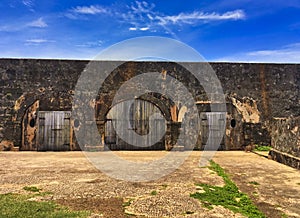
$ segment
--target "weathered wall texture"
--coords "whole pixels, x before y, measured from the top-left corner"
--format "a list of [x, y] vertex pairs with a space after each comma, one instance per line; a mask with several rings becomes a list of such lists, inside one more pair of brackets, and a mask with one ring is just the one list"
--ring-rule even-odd
[[84, 69], [86, 62], [78, 61], [40, 60], [6, 59], [0, 59], [0, 141], [5, 140], [11, 141], [16, 146], [20, 146], [22, 143], [22, 121], [27, 109], [39, 99], [39, 110], [43, 111], [54, 110], [71, 110], [72, 92], [73, 91], [80, 72]]
[[[224, 149], [239, 149], [241, 145], [246, 145], [252, 142], [262, 144], [270, 144], [270, 124], [273, 117], [281, 117], [300, 116], [300, 64], [257, 64], [235, 63], [211, 63], [212, 67], [216, 72], [225, 93], [227, 102], [226, 133]], [[38, 111], [70, 111], [72, 107], [72, 98], [76, 83], [81, 73], [87, 65], [89, 61], [61, 60], [0, 59], [0, 141], [7, 146], [22, 146], [34, 149], [34, 137], [35, 127], [30, 126], [30, 120], [34, 114], [35, 102], [38, 102]], [[195, 98], [200, 112], [209, 112], [210, 108], [207, 102], [207, 97], [200, 85], [191, 74], [178, 64], [166, 62], [129, 62], [120, 66], [109, 75], [99, 92], [99, 97], [95, 102], [91, 102], [91, 106], [95, 107], [99, 130], [103, 132], [105, 116], [111, 107], [112, 98], [119, 87], [130, 78], [145, 72], [156, 72], [173, 77], [184, 83]], [[180, 131], [178, 124], [179, 115], [181, 108], [174, 107], [174, 103], [162, 95], [151, 94], [142, 97], [156, 104], [163, 112], [167, 120], [175, 125], [167, 127], [171, 131]], [[166, 137], [166, 141], [172, 141], [173, 133], [172, 137]], [[295, 146], [289, 138], [291, 148]], [[294, 151], [293, 155], [300, 155]], [[190, 63], [194, 65], [198, 63]]]
[[245, 97], [253, 99], [257, 103], [257, 108], [260, 113], [260, 121], [268, 120], [272, 117], [277, 117], [300, 116], [300, 64], [246, 64], [224, 63], [216, 63], [211, 65], [215, 69], [223, 87], [225, 94], [241, 99]]
[[276, 160], [290, 166], [300, 169], [300, 117], [292, 117], [288, 118], [274, 118], [272, 125], [272, 132], [271, 130], [272, 138], [272, 144], [274, 149], [271, 153], [271, 156]]

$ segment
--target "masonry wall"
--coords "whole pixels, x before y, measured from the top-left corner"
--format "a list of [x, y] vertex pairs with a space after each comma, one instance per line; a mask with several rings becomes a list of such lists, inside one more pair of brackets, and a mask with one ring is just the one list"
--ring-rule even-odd
[[0, 141], [6, 140], [12, 142], [16, 146], [21, 146], [21, 136], [22, 132], [21, 127], [23, 117], [27, 108], [33, 104], [37, 100], [39, 100], [39, 110], [71, 110], [72, 94], [77, 80], [80, 73], [88, 62], [80, 61], [44, 60], [3, 59], [0, 59], [0, 137]]
[[[72, 96], [76, 82], [89, 61], [67, 60], [2, 59], [0, 60], [0, 141], [17, 146], [21, 146], [22, 122], [26, 109], [38, 100], [39, 102], [39, 110], [71, 110], [72, 104]], [[258, 127], [259, 129], [264, 129], [260, 135], [269, 133], [272, 130], [269, 128], [272, 117], [279, 117], [300, 116], [300, 65], [294, 64], [257, 64], [235, 63], [211, 63], [212, 68], [215, 70], [218, 77], [221, 82], [226, 97], [227, 103], [233, 105], [231, 111], [237, 111], [239, 119], [236, 121], [243, 122], [243, 125], [250, 125]], [[203, 89], [192, 79], [190, 74], [183, 74], [179, 67], [174, 70], [173, 63], [163, 62], [136, 62], [123, 65], [125, 69], [131, 71], [131, 77], [142, 71], [155, 68], [159, 72], [165, 72], [169, 75], [181, 74], [180, 79], [186, 81], [186, 85], [190, 88], [199, 99], [203, 98]], [[130, 70], [133, 64], [135, 71]], [[228, 137], [235, 137], [230, 133]], [[260, 141], [268, 137], [261, 137]], [[123, 77], [123, 81], [129, 78]], [[108, 89], [105, 93], [109, 93]]]
[[300, 116], [300, 64], [248, 64], [226, 63], [213, 63], [211, 64], [221, 82], [226, 95], [236, 97], [238, 99], [245, 97], [249, 97], [256, 101], [260, 115], [260, 117], [263, 121], [268, 120], [272, 117], [277, 117]]
[[277, 161], [293, 167], [299, 169], [300, 169], [300, 117], [291, 117], [287, 118], [274, 118], [272, 122], [272, 141], [273, 149], [270, 153], [273, 159]]

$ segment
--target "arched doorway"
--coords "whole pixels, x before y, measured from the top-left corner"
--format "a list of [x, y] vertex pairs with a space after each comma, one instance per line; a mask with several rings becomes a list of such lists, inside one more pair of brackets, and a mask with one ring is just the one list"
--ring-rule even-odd
[[[109, 111], [106, 116], [105, 124], [104, 139], [105, 145], [111, 150], [165, 150], [165, 134], [167, 126], [167, 122], [162, 113], [160, 109], [154, 104], [148, 101], [140, 99], [134, 99], [136, 100], [123, 101], [113, 106]], [[139, 140], [138, 136], [144, 136], [144, 140]], [[118, 128], [119, 133], [117, 135], [116, 129]], [[122, 139], [122, 135], [127, 137], [123, 138]], [[152, 142], [156, 142], [153, 145]]]

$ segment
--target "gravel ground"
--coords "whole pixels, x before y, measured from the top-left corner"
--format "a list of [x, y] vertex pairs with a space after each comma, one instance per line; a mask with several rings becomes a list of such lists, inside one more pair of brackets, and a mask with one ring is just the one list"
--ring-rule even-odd
[[[81, 152], [0, 152], [0, 160], [2, 164], [0, 171], [0, 193], [29, 193], [23, 190], [23, 186], [35, 186], [53, 194], [36, 200], [54, 200], [61, 204], [66, 205], [74, 209], [88, 209], [93, 211], [93, 217], [126, 217], [130, 214], [134, 214], [138, 217], [244, 217], [220, 206], [210, 210], [204, 208], [198, 200], [189, 197], [190, 194], [199, 191], [195, 183], [207, 183], [212, 185], [223, 186], [223, 180], [207, 168], [199, 167], [200, 152], [194, 151], [182, 165], [171, 174], [154, 181], [146, 182], [131, 182], [114, 179], [96, 169]], [[300, 175], [299, 171], [293, 169], [251, 153], [239, 152], [217, 152], [213, 159], [228, 171], [241, 190], [248, 193], [265, 214], [273, 215], [269, 217], [281, 217], [282, 213], [288, 214], [292, 217], [299, 217], [300, 212], [297, 205], [300, 205]], [[127, 160], [143, 162], [153, 160], [168, 154], [164, 151], [130, 152], [121, 151], [114, 154]], [[248, 183], [256, 180], [260, 185], [254, 186]], [[125, 203], [130, 201], [130, 205]]]

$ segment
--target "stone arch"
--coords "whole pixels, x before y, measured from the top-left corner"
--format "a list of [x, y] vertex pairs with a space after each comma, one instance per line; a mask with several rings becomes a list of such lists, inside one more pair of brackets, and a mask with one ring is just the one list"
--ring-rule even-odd
[[13, 105], [10, 107], [12, 108], [11, 119], [14, 123], [13, 137], [12, 139], [14, 142], [15, 146], [21, 146], [22, 144], [22, 125], [23, 119], [29, 107], [33, 105], [35, 102], [39, 100], [39, 96], [35, 93], [31, 93], [27, 92], [28, 93], [23, 93], [20, 97], [15, 100]]
[[40, 96], [35, 93], [24, 93], [16, 100], [14, 106], [13, 106], [15, 113], [15, 120], [19, 122], [22, 122], [24, 115], [30, 106], [40, 99]]
[[[167, 110], [170, 108], [165, 107], [164, 108], [162, 104], [158, 104], [160, 103], [157, 99], [155, 100], [151, 99], [153, 98], [148, 98], [144, 96], [139, 97], [141, 98], [135, 98], [138, 100], [143, 100], [153, 104], [156, 106], [168, 121], [172, 121], [170, 120], [172, 119], [170, 111]], [[115, 102], [109, 109], [103, 114], [105, 115], [104, 118], [105, 119], [112, 108], [118, 104], [119, 104], [126, 101], [131, 100], [133, 99], [123, 99], [120, 101]]]
[[37, 119], [39, 108], [39, 100], [36, 100], [34, 103], [29, 106], [28, 106], [22, 119], [22, 142], [20, 148], [20, 150], [35, 150], [37, 149], [36, 144], [37, 124]]
[[[40, 92], [26, 92], [21, 95], [15, 102], [13, 106], [14, 113], [12, 118], [15, 122], [15, 137], [17, 142], [16, 144], [20, 146], [20, 150], [37, 150], [37, 146], [36, 137], [38, 129], [37, 130], [38, 126], [35, 122], [33, 125], [31, 117], [35, 116], [38, 117], [39, 111], [58, 111], [56, 110], [65, 111], [70, 111], [71, 107], [70, 102], [71, 102], [70, 98], [72, 98], [71, 94], [57, 91], [50, 91], [46, 92], [42, 88], [38, 90]], [[79, 150], [75, 140], [72, 141], [73, 150]], [[72, 138], [73, 133], [70, 133]], [[65, 101], [61, 101], [62, 98]]]
[[179, 111], [178, 114], [178, 122], [182, 122], [186, 112], [187, 112], [187, 107], [186, 106], [182, 106]]
[[[156, 93], [148, 93], [144, 95], [143, 95], [136, 99], [147, 101], [155, 105], [160, 111], [166, 120], [168, 124], [169, 125], [173, 125], [171, 124], [178, 121], [174, 119], [174, 110], [176, 115], [178, 110], [178, 109], [174, 102], [166, 97], [160, 94]], [[104, 145], [105, 143], [105, 129], [106, 117], [110, 110], [116, 105], [120, 103], [126, 101], [131, 100], [133, 99], [122, 99], [122, 100], [115, 102], [112, 105], [108, 106], [108, 104], [102, 104], [97, 101], [95, 105], [95, 109], [97, 124], [98, 129], [101, 136], [102, 140], [101, 144]], [[170, 131], [172, 131], [170, 127], [168, 127], [167, 130], [168, 132], [165, 138], [168, 143], [167, 142], [169, 148], [171, 143], [172, 144], [171, 140]], [[104, 99], [108, 96], [102, 96], [102, 99]]]
[[[174, 114], [172, 117], [172, 111], [174, 107], [177, 114], [178, 109], [174, 102], [170, 99], [161, 94], [157, 93], [148, 93], [144, 95], [143, 95], [136, 99], [144, 100], [152, 103], [158, 107], [161, 111], [165, 118], [169, 121], [177, 121], [175, 120], [174, 119]], [[105, 120], [107, 114], [112, 107], [117, 104], [123, 101], [131, 100], [133, 99], [122, 99], [118, 101], [114, 102], [114, 104], [112, 104], [112, 99], [108, 99], [108, 96], [104, 95], [100, 97], [100, 100], [96, 101], [95, 107], [96, 119], [96, 120], [101, 121]], [[107, 105], [107, 101], [110, 101], [110, 106], [108, 103]], [[104, 102], [106, 100], [106, 105]]]
[[[104, 123], [104, 139], [104, 143], [109, 149], [116, 150], [160, 150], [165, 149], [165, 140], [167, 121], [161, 109], [154, 103], [144, 99], [138, 98], [133, 101], [129, 100], [122, 101], [117, 103], [113, 105], [106, 115], [106, 119]], [[146, 136], [146, 141], [138, 141], [134, 134], [137, 134], [141, 136]], [[128, 143], [122, 139], [122, 134], [127, 136], [131, 139], [133, 144]], [[120, 133], [116, 134], [115, 128], [120, 125], [125, 125], [125, 128], [119, 129]], [[152, 144], [151, 142], [152, 139], [161, 139]], [[124, 115], [129, 112], [129, 118], [126, 114], [127, 119], [123, 119]], [[153, 122], [149, 122], [151, 118], [150, 117], [154, 118]], [[160, 116], [155, 115], [158, 113]], [[129, 122], [126, 120], [129, 119]]]
[[[111, 108], [113, 99], [117, 92], [120, 87], [127, 81], [136, 76], [149, 72], [156, 72], [161, 73], [162, 77], [162, 82], [167, 75], [174, 78], [185, 86], [192, 95], [196, 101], [201, 100], [207, 100], [207, 96], [203, 88], [199, 82], [192, 73], [179, 64], [174, 62], [125, 62], [112, 71], [107, 77], [99, 89], [97, 97], [95, 103], [95, 114], [97, 120], [103, 120], [107, 111]], [[154, 98], [160, 99], [159, 101], [167, 105], [170, 110], [170, 114], [173, 122], [178, 122], [178, 113], [179, 109], [173, 106], [176, 104], [170, 102], [166, 97], [162, 98], [159, 96], [151, 95], [147, 95], [146, 98], [152, 98], [153, 102], [158, 102]], [[176, 101], [177, 105], [184, 104], [184, 102], [177, 102]], [[163, 109], [162, 103], [156, 103]], [[167, 112], [165, 115], [168, 116]]]
[[[98, 130], [102, 137], [102, 141], [101, 144], [104, 144], [104, 136], [106, 115], [113, 106], [113, 100], [120, 87], [127, 81], [136, 76], [146, 73], [152, 72], [161, 73], [161, 85], [162, 89], [165, 87], [164, 82], [166, 75], [172, 77], [184, 85], [191, 94], [196, 102], [200, 100], [206, 101], [208, 97], [200, 83], [195, 77], [195, 76], [182, 66], [180, 64], [172, 62], [125, 62], [116, 68], [108, 75], [99, 89], [95, 102], [93, 102], [95, 110], [95, 116], [97, 123]], [[176, 104], [166, 96], [156, 93], [148, 93], [141, 96], [137, 96], [138, 99], [146, 100], [156, 105], [162, 111], [164, 116], [168, 121], [168, 129], [167, 127], [168, 134], [166, 138], [167, 149], [171, 149], [176, 143], [180, 129], [180, 124], [178, 121], [178, 114], [180, 105], [184, 105], [186, 99], [182, 100], [176, 100]], [[130, 100], [124, 95], [120, 95], [117, 103], [126, 100]], [[127, 87], [128, 91], [133, 91], [132, 87]], [[132, 100], [135, 96], [131, 96]], [[182, 94], [179, 92], [175, 94]]]

